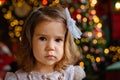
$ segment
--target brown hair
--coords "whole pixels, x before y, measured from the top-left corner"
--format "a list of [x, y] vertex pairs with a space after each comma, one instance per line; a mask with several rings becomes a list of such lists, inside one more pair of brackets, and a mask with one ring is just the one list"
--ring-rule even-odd
[[[23, 69], [27, 72], [31, 71], [33, 68], [35, 64], [35, 59], [33, 55], [33, 52], [31, 47], [32, 39], [34, 32], [34, 30], [37, 24], [43, 21], [46, 21], [57, 20], [61, 22], [66, 25], [66, 16], [64, 12], [64, 8], [60, 7], [42, 7], [44, 8], [39, 8], [35, 10], [30, 14], [25, 23], [23, 27], [23, 30], [21, 38], [22, 38], [20, 46], [20, 48], [19, 52], [15, 55], [16, 57], [16, 59], [18, 63], [22, 68]], [[55, 70], [59, 70], [65, 68], [65, 66], [70, 64], [73, 63], [74, 57], [74, 53], [75, 53], [77, 49], [75, 44], [74, 41], [74, 40], [69, 31], [67, 30], [65, 37], [64, 56], [61, 61], [58, 62], [55, 67]]]

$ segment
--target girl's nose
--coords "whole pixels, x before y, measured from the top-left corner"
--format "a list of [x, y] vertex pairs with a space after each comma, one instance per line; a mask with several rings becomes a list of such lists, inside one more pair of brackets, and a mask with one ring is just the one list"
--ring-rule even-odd
[[49, 52], [51, 49], [51, 51], [55, 49], [55, 45], [54, 41], [48, 41], [46, 45], [47, 45], [46, 48]]

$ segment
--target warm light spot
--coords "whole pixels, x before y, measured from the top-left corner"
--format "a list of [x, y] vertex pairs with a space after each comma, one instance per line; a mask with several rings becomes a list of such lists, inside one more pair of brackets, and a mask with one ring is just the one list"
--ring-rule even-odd
[[22, 7], [23, 3], [24, 2], [19, 1], [17, 4], [17, 7]]
[[4, 15], [5, 20], [6, 19], [10, 19], [12, 16], [12, 15], [11, 11], [8, 11], [7, 14]]
[[94, 43], [92, 44], [96, 44], [97, 42], [97, 40], [95, 38], [92, 42]]
[[113, 46], [111, 46], [109, 47], [110, 51], [116, 51], [116, 48]]
[[15, 20], [13, 21], [15, 25], [18, 25], [18, 20]]
[[43, 0], [42, 3], [43, 5], [47, 5], [48, 1], [47, 0]]
[[81, 67], [84, 67], [84, 62], [81, 61], [79, 64]]
[[23, 19], [22, 21], [21, 19], [19, 22], [20, 25], [23, 25], [24, 23]]
[[100, 62], [100, 57], [96, 57], [96, 62]]
[[76, 17], [79, 21], [81, 19], [81, 15], [79, 14], [77, 14]]
[[104, 51], [105, 54], [108, 54], [109, 53], [109, 49], [106, 48]]
[[91, 10], [91, 14], [94, 14], [92, 15], [96, 14], [96, 10]]
[[86, 57], [87, 58], [89, 59], [91, 56], [90, 54], [87, 54]]
[[98, 23], [100, 21], [98, 17], [97, 16], [93, 16], [93, 19], [95, 23]]
[[0, 5], [1, 7], [2, 3], [0, 0]]
[[97, 35], [97, 37], [100, 37], [98, 38], [102, 37], [102, 33], [100, 32], [98, 32]]
[[10, 25], [12, 27], [14, 27], [15, 26], [13, 22], [11, 22]]
[[81, 40], [77, 39], [75, 40], [76, 44], [79, 44], [81, 42], [79, 41]]
[[97, 5], [97, 0], [90, 0], [91, 3], [95, 5], [96, 3]]
[[74, 12], [74, 8], [72, 7], [69, 9], [72, 14]]
[[120, 10], [120, 2], [116, 2], [115, 5], [116, 10]]
[[91, 37], [92, 36], [92, 32], [88, 32], [88, 36]]
[[89, 25], [93, 25], [93, 21], [89, 21]]
[[80, 6], [81, 9], [85, 9], [85, 6], [83, 5]]
[[15, 32], [17, 32], [22, 31], [22, 27], [20, 26], [16, 26], [15, 28]]
[[55, 3], [59, 3], [59, 0], [55, 0]]
[[20, 37], [20, 32], [15, 32], [15, 36], [17, 37]]
[[87, 18], [84, 17], [83, 20], [83, 22], [87, 22]]
[[81, 38], [81, 42], [85, 42], [85, 39], [83, 38]]
[[91, 56], [91, 61], [94, 62], [95, 62], [95, 60], [94, 56]]
[[15, 37], [14, 36], [14, 33], [10, 31], [9, 33], [8, 33], [11, 38]]
[[89, 47], [88, 49], [88, 46], [85, 46], [83, 47], [84, 51], [88, 51]]
[[101, 29], [102, 27], [102, 23], [98, 23], [97, 26], [97, 27]]
[[120, 49], [119, 49], [117, 51], [120, 55]]

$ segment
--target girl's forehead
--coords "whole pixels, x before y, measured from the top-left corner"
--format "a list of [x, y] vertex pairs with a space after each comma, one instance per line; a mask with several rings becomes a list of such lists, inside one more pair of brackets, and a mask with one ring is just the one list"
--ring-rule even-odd
[[66, 27], [65, 24], [61, 23], [63, 22], [53, 21], [44, 21], [36, 25], [35, 31], [37, 32], [38, 31], [44, 32], [45, 30], [47, 32], [52, 31], [57, 32], [55, 33], [62, 31], [60, 32], [65, 32], [66, 31]]

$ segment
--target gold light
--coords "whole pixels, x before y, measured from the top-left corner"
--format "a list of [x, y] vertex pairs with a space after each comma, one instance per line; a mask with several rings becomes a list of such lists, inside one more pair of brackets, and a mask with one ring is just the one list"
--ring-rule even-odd
[[115, 8], [116, 10], [120, 10], [120, 2], [116, 2], [115, 4]]
[[109, 53], [109, 49], [106, 48], [104, 51], [105, 54], [108, 54]]
[[85, 16], [83, 19], [83, 22], [87, 22], [87, 18]]
[[92, 36], [92, 32], [88, 32], [88, 36], [91, 37]]
[[96, 14], [96, 10], [91, 10], [91, 12], [93, 15]]
[[91, 42], [93, 42], [93, 44], [97, 44], [97, 40], [95, 39]]
[[102, 23], [98, 23], [97, 26], [100, 30], [102, 27]]
[[0, 7], [2, 5], [2, 1], [0, 1]]
[[81, 67], [84, 67], [84, 62], [81, 61], [79, 64]]
[[98, 38], [102, 37], [102, 33], [100, 32], [98, 32], [97, 35]]
[[76, 17], [79, 21], [81, 19], [81, 15], [79, 14], [77, 14]]
[[92, 17], [94, 18], [93, 19], [95, 23], [98, 23], [100, 21], [98, 17], [96, 15]]
[[101, 58], [100, 60], [100, 57], [96, 57], [96, 62], [100, 62]]

